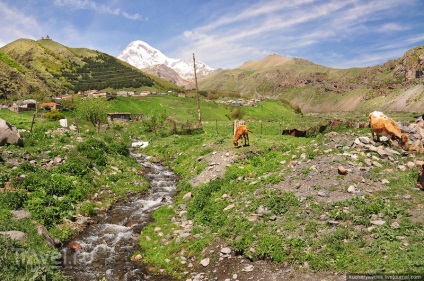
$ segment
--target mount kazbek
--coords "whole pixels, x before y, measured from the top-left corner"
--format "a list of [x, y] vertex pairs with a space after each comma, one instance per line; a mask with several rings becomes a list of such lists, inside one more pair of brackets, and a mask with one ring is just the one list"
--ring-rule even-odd
[[[191, 85], [194, 80], [194, 70], [193, 61], [189, 60], [169, 58], [160, 51], [142, 40], [137, 40], [130, 43], [117, 57], [119, 59], [126, 62], [135, 67], [143, 71], [169, 81], [179, 86], [186, 87]], [[217, 70], [200, 61], [196, 60], [196, 73], [198, 78], [200, 79], [207, 76], [216, 71]]]

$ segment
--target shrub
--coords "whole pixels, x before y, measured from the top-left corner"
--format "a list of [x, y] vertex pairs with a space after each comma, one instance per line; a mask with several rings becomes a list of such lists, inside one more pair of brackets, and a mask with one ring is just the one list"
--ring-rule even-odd
[[79, 208], [79, 213], [85, 216], [94, 216], [96, 213], [95, 208], [95, 204], [92, 202], [83, 202], [81, 205], [80, 210]]
[[56, 110], [51, 110], [51, 111], [46, 113], [45, 115], [45, 119], [46, 118], [50, 120], [57, 120], [64, 119], [65, 117], [65, 115], [60, 112]]
[[67, 173], [70, 175], [74, 176], [83, 177], [89, 174], [89, 170], [88, 169], [91, 165], [90, 161], [86, 158], [76, 154], [73, 154], [69, 156], [69, 157], [64, 163], [59, 166], [58, 167], [58, 171], [62, 173]]
[[299, 206], [299, 201], [295, 195], [291, 192], [284, 192], [281, 194], [275, 194], [275, 192], [271, 192], [271, 193], [268, 198], [266, 206], [276, 214], [283, 214], [287, 212], [291, 206]]
[[233, 107], [231, 113], [231, 117], [234, 119], [241, 119], [243, 118], [245, 114], [243, 110], [242, 110], [238, 107]]
[[106, 166], [107, 162], [106, 155], [105, 155], [108, 151], [107, 145], [103, 142], [99, 140], [92, 138], [90, 139], [89, 139], [85, 142], [79, 143], [77, 146], [77, 151], [88, 158], [92, 163], [94, 163], [99, 166]]
[[26, 201], [28, 197], [26, 192], [24, 191], [15, 191], [13, 192], [9, 191], [5, 191], [7, 192], [0, 193], [0, 208], [5, 209], [13, 210], [16, 209], [23, 207], [24, 202]]
[[110, 151], [111, 152], [115, 153], [119, 155], [125, 156], [129, 156], [130, 154], [129, 149], [125, 143], [121, 142], [117, 143], [111, 143], [109, 147]]

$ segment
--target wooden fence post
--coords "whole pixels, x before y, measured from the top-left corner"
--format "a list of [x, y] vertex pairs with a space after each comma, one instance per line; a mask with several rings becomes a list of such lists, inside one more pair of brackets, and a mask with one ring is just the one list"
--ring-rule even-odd
[[218, 122], [216, 118], [216, 133], [218, 136]]
[[32, 120], [30, 132], [32, 133], [33, 127], [35, 122], [35, 118], [36, 114], [34, 113]]

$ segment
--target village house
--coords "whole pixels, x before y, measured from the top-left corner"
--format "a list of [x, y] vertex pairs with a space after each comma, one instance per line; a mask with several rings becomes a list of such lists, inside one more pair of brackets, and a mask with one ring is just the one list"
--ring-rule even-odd
[[60, 95], [55, 97], [54, 100], [57, 103], [59, 103], [63, 101], [64, 100], [73, 100], [74, 96], [74, 94], [67, 94], [65, 95]]
[[9, 108], [11, 111], [19, 113], [20, 112], [36, 110], [37, 101], [32, 99], [27, 99], [29, 100], [18, 101], [14, 102]]
[[131, 113], [125, 112], [112, 112], [114, 113], [109, 113], [107, 114], [107, 118], [109, 123], [116, 122], [123, 122], [130, 121], [131, 119]]
[[54, 102], [45, 102], [47, 103], [43, 103], [39, 104], [39, 108], [42, 108], [49, 111], [54, 110], [61, 111], [63, 107], [62, 106], [61, 104]]

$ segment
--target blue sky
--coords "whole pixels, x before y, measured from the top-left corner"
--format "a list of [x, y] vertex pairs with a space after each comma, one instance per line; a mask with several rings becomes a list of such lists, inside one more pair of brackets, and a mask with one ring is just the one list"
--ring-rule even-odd
[[290, 57], [300, 57], [322, 65], [339, 68], [371, 66], [384, 63], [388, 60], [400, 57], [409, 49], [424, 44], [424, 1], [419, 0], [231, 0], [31, 0], [1, 0], [0, 5], [0, 47], [20, 38], [39, 39], [43, 36], [49, 35], [53, 40], [70, 47], [84, 47], [101, 51], [116, 56], [132, 41], [141, 40], [160, 50], [168, 57], [190, 59], [195, 52], [196, 58], [215, 68], [236, 68], [248, 60], [257, 60], [274, 53]]

